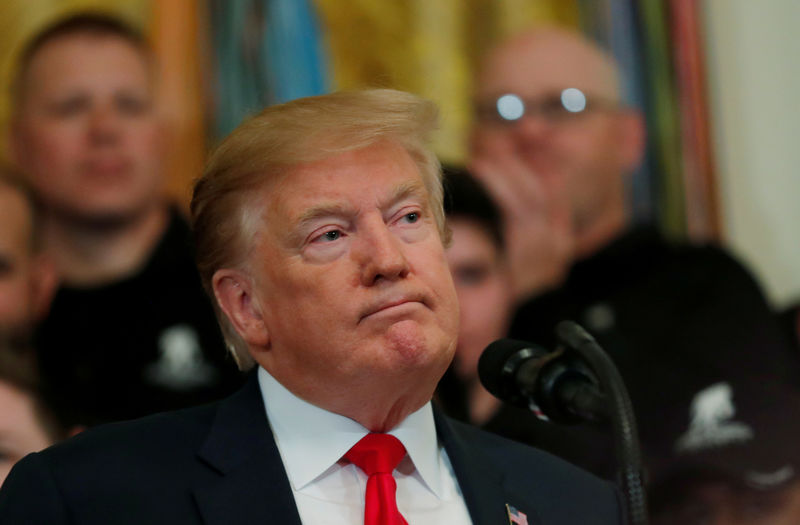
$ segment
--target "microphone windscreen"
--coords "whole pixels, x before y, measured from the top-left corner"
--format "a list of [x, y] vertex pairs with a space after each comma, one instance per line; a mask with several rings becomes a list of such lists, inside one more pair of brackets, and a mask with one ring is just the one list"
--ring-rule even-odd
[[501, 399], [508, 399], [508, 374], [514, 371], [504, 371], [512, 356], [521, 350], [532, 347], [531, 343], [512, 339], [501, 339], [490, 343], [480, 356], [478, 367], [479, 378], [483, 386], [493, 395]]

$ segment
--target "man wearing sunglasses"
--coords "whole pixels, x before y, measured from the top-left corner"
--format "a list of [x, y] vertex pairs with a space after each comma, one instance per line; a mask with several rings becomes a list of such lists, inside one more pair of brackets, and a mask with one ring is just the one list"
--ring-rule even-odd
[[562, 319], [572, 319], [586, 326], [616, 362], [631, 393], [643, 440], [660, 429], [654, 404], [674, 395], [677, 404], [690, 394], [681, 379], [696, 371], [713, 376], [787, 377], [796, 384], [800, 379], [797, 363], [760, 290], [746, 270], [718, 247], [668, 243], [655, 228], [632, 225], [627, 180], [640, 162], [646, 144], [642, 114], [621, 102], [619, 75], [613, 58], [583, 37], [563, 29], [536, 28], [505, 42], [487, 54], [476, 82], [474, 128], [471, 139], [471, 169], [498, 202], [503, 214], [508, 253], [518, 305], [510, 336], [555, 347], [554, 326]]

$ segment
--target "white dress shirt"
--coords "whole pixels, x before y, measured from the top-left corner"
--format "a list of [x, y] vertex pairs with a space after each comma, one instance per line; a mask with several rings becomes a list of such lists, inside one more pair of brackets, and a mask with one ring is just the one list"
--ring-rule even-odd
[[[258, 369], [258, 379], [270, 425], [288, 476], [302, 522], [309, 525], [363, 525], [367, 476], [356, 466], [343, 459], [343, 455], [369, 431], [354, 420], [322, 409], [295, 396], [268, 374], [262, 367]], [[397, 505], [410, 525], [472, 524], [470, 517], [446, 452], [437, 439], [431, 404], [427, 403], [389, 432], [402, 442], [408, 453], [393, 473], [397, 483]]]

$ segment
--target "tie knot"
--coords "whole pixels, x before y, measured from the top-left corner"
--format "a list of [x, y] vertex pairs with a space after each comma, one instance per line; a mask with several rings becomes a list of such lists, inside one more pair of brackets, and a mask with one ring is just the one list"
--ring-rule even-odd
[[378, 433], [370, 433], [358, 441], [344, 456], [369, 476], [378, 473], [391, 474], [405, 455], [406, 451], [402, 443], [393, 435]]

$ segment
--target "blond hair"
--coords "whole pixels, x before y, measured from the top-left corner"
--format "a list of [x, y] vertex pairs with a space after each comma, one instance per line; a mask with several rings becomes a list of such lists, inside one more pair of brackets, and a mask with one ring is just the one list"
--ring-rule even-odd
[[343, 92], [300, 99], [270, 107], [239, 125], [217, 148], [208, 159], [203, 175], [195, 184], [191, 207], [191, 217], [195, 236], [198, 266], [203, 285], [211, 298], [227, 344], [241, 370], [246, 370], [255, 365], [246, 345], [218, 305], [212, 289], [212, 277], [220, 268], [243, 268], [262, 219], [259, 205], [263, 196], [258, 193], [269, 181], [297, 166], [322, 160], [341, 153], [367, 147], [379, 141], [390, 141], [403, 147], [416, 164], [429, 194], [430, 202], [442, 238], [446, 240], [440, 164], [428, 144], [437, 123], [437, 109], [433, 103], [408, 93], [385, 89]]

